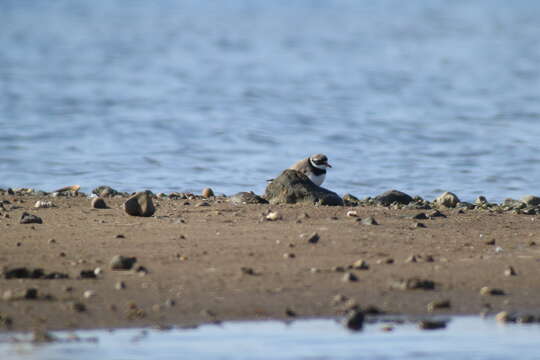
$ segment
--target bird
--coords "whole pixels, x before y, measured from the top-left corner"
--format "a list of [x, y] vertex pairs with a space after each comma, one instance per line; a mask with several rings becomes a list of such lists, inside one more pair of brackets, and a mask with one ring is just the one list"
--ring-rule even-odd
[[325, 179], [327, 169], [332, 167], [328, 162], [327, 156], [323, 154], [316, 154], [308, 157], [293, 164], [289, 169], [295, 170], [300, 172], [307, 176], [312, 182], [318, 186], [321, 186]]

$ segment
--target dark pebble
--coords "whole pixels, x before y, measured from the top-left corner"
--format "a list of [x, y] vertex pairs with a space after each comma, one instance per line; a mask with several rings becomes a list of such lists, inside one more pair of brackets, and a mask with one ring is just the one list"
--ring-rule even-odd
[[43, 222], [43, 220], [39, 217], [35, 215], [30, 214], [26, 212], [22, 212], [24, 213], [21, 216], [20, 223], [23, 224], [42, 224]]
[[97, 197], [98, 198], [93, 198], [91, 202], [91, 207], [95, 209], [107, 209], [108, 207], [104, 199]]
[[419, 328], [423, 330], [433, 330], [442, 329], [446, 328], [446, 321], [425, 320], [424, 320], [423, 320], [418, 323]]
[[344, 320], [344, 324], [347, 328], [351, 330], [356, 331], [362, 330], [365, 317], [364, 312], [359, 309], [353, 309], [347, 313], [345, 318]]
[[375, 219], [374, 217], [370, 216], [361, 220], [361, 223], [365, 225], [378, 225], [378, 223]]
[[97, 277], [94, 271], [95, 270], [81, 270], [80, 273], [80, 278], [83, 279], [96, 279]]
[[133, 266], [136, 263], [137, 259], [136, 257], [130, 257], [119, 255], [115, 255], [112, 259], [110, 263], [110, 266], [112, 270], [130, 270]]

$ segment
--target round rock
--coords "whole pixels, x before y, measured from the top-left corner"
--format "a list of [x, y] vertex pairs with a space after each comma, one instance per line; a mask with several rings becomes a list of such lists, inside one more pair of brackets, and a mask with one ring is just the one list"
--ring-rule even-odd
[[456, 207], [456, 206], [460, 201], [458, 197], [453, 193], [449, 192], [445, 192], [435, 199], [435, 203], [440, 206], [443, 206], [451, 208]]
[[138, 192], [129, 198], [123, 205], [125, 212], [130, 215], [135, 216], [139, 216], [148, 217], [153, 215], [155, 211], [155, 208], [152, 201], [151, 191], [145, 191], [143, 192]]
[[91, 207], [95, 209], [104, 209], [108, 208], [108, 207], [104, 199], [100, 197], [95, 197], [97, 198], [93, 198], [91, 202]]

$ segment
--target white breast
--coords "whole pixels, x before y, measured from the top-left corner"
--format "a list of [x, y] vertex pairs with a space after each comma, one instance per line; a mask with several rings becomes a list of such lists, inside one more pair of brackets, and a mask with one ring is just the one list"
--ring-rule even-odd
[[312, 173], [310, 173], [309, 176], [308, 176], [311, 181], [318, 186], [322, 186], [320, 185], [324, 182], [326, 173], [324, 173], [318, 176]]

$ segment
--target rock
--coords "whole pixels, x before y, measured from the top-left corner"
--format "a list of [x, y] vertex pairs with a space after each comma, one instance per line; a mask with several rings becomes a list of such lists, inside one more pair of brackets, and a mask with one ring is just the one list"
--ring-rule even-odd
[[307, 242], [311, 244], [317, 244], [320, 239], [320, 237], [318, 233], [316, 232], [314, 232], [307, 236]]
[[282, 217], [280, 213], [276, 212], [271, 212], [267, 214], [266, 219], [266, 220], [271, 221], [276, 221], [281, 219]]
[[410, 255], [405, 261], [405, 263], [417, 263], [418, 261], [417, 257], [414, 255]]
[[344, 326], [351, 330], [356, 331], [362, 330], [365, 317], [365, 316], [362, 310], [358, 309], [351, 309], [347, 314], [343, 322]]
[[458, 197], [454, 194], [450, 192], [445, 192], [435, 199], [435, 204], [439, 206], [442, 206], [450, 208], [456, 207], [456, 206], [460, 201]]
[[418, 213], [414, 215], [413, 214], [410, 218], [414, 220], [425, 220], [429, 219], [429, 216], [425, 213], [421, 212], [423, 213]]
[[540, 197], [535, 196], [531, 195], [526, 195], [528, 196], [525, 196], [520, 200], [528, 206], [536, 206], [540, 205]]
[[359, 270], [367, 270], [369, 269], [369, 265], [368, 264], [365, 260], [361, 259], [359, 259], [353, 263], [351, 267], [354, 269]]
[[442, 213], [441, 212], [437, 210], [433, 210], [429, 215], [431, 219], [432, 218], [439, 217], [446, 218], [447, 216]]
[[34, 208], [48, 208], [55, 207], [55, 205], [50, 201], [49, 201], [40, 200], [35, 203]]
[[135, 216], [139, 216], [148, 217], [154, 215], [155, 209], [152, 200], [151, 192], [147, 190], [143, 192], [138, 192], [125, 201], [123, 205], [125, 212], [130, 215]]
[[368, 217], [361, 220], [361, 223], [364, 225], [378, 225], [378, 223], [373, 216], [368, 216]]
[[92, 190], [92, 193], [98, 196], [99, 197], [112, 197], [120, 194], [118, 191], [108, 186], [100, 186]]
[[82, 279], [96, 279], [97, 277], [94, 271], [95, 270], [81, 270], [80, 273], [79, 277]]
[[358, 278], [354, 273], [348, 272], [346, 273], [345, 273], [342, 279], [343, 282], [354, 282], [358, 281]]
[[474, 204], [480, 206], [488, 204], [486, 197], [482, 196], [478, 196], [476, 200], [475, 199]]
[[136, 263], [137, 259], [136, 257], [130, 257], [119, 255], [115, 255], [112, 259], [110, 263], [110, 266], [112, 270], [130, 270], [133, 266]]
[[421, 279], [417, 278], [411, 278], [409, 279], [402, 279], [391, 282], [390, 287], [394, 289], [403, 290], [414, 290], [418, 289], [427, 290], [435, 290], [435, 283], [430, 280]]
[[451, 306], [451, 302], [448, 300], [444, 300], [440, 301], [434, 301], [430, 302], [427, 306], [427, 310], [430, 312], [432, 312], [439, 309], [449, 309]]
[[256, 275], [256, 274], [253, 268], [249, 267], [242, 267], [240, 268], [241, 274], [248, 275]]
[[43, 220], [39, 217], [35, 215], [30, 214], [26, 212], [23, 212], [21, 216], [20, 223], [21, 224], [42, 224], [43, 222]]
[[215, 196], [213, 190], [211, 188], [207, 187], [202, 190], [202, 196], [205, 198], [209, 198]]
[[513, 318], [511, 317], [510, 313], [506, 311], [502, 311], [502, 312], [497, 313], [495, 317], [495, 320], [498, 322], [504, 323], [513, 322]]
[[418, 222], [414, 222], [412, 225], [412, 228], [426, 228], [426, 225], [423, 223]]
[[70, 302], [68, 303], [68, 307], [71, 311], [78, 312], [85, 312], [86, 310], [86, 305], [80, 302]]
[[119, 281], [115, 283], [115, 289], [117, 290], [121, 290], [126, 288], [126, 286], [124, 282], [123, 281]]
[[202, 202], [200, 202], [195, 205], [195, 207], [207, 207], [211, 205], [208, 202], [204, 201]]
[[505, 293], [502, 289], [492, 288], [485, 286], [480, 289], [480, 294], [484, 296], [490, 295], [493, 296], [500, 296], [505, 295]]
[[266, 204], [269, 202], [268, 201], [259, 196], [252, 192], [240, 192], [228, 198], [228, 201], [236, 205], [249, 204]]
[[35, 288], [29, 288], [25, 290], [24, 291], [23, 296], [21, 296], [25, 299], [30, 300], [36, 300], [38, 297], [38, 290]]
[[73, 186], [68, 186], [58, 189], [52, 192], [56, 193], [71, 192], [77, 192], [80, 190], [81, 186], [79, 185], [71, 185]]
[[308, 177], [298, 171], [287, 169], [278, 177], [267, 185], [264, 197], [268, 200], [270, 204], [288, 204], [301, 203], [336, 206], [341, 206], [345, 203], [337, 194], [314, 184]]
[[296, 317], [297, 315], [295, 311], [289, 308], [286, 308], [285, 313], [286, 316], [289, 317]]
[[517, 200], [509, 198], [508, 198], [503, 201], [502, 206], [506, 208], [506, 210], [517, 209], [522, 209], [526, 207], [527, 206], [524, 202]]
[[351, 211], [347, 211], [346, 216], [349, 217], [356, 217], [358, 216], [357, 211], [355, 211], [349, 210]]
[[406, 205], [413, 201], [413, 198], [407, 194], [397, 190], [389, 190], [375, 197], [375, 201], [380, 204], [384, 206], [388, 206], [392, 204], [392, 203], [396, 203]]
[[345, 206], [356, 206], [360, 204], [360, 200], [354, 196], [348, 193], [345, 193], [342, 198]]
[[85, 292], [84, 290], [83, 297], [87, 299], [88, 299], [95, 296], [96, 294], [96, 292], [92, 290], [86, 290]]
[[517, 274], [515, 270], [512, 266], [509, 266], [505, 269], [504, 274], [506, 276], [516, 276]]
[[95, 197], [97, 198], [93, 198], [91, 202], [91, 207], [95, 209], [107, 209], [108, 207], [104, 199], [100, 197]]
[[286, 253], [282, 256], [287, 259], [287, 258], [291, 259], [296, 257], [294, 253]]
[[446, 321], [430, 320], [423, 320], [418, 323], [419, 328], [423, 330], [433, 330], [442, 329], [446, 328]]

